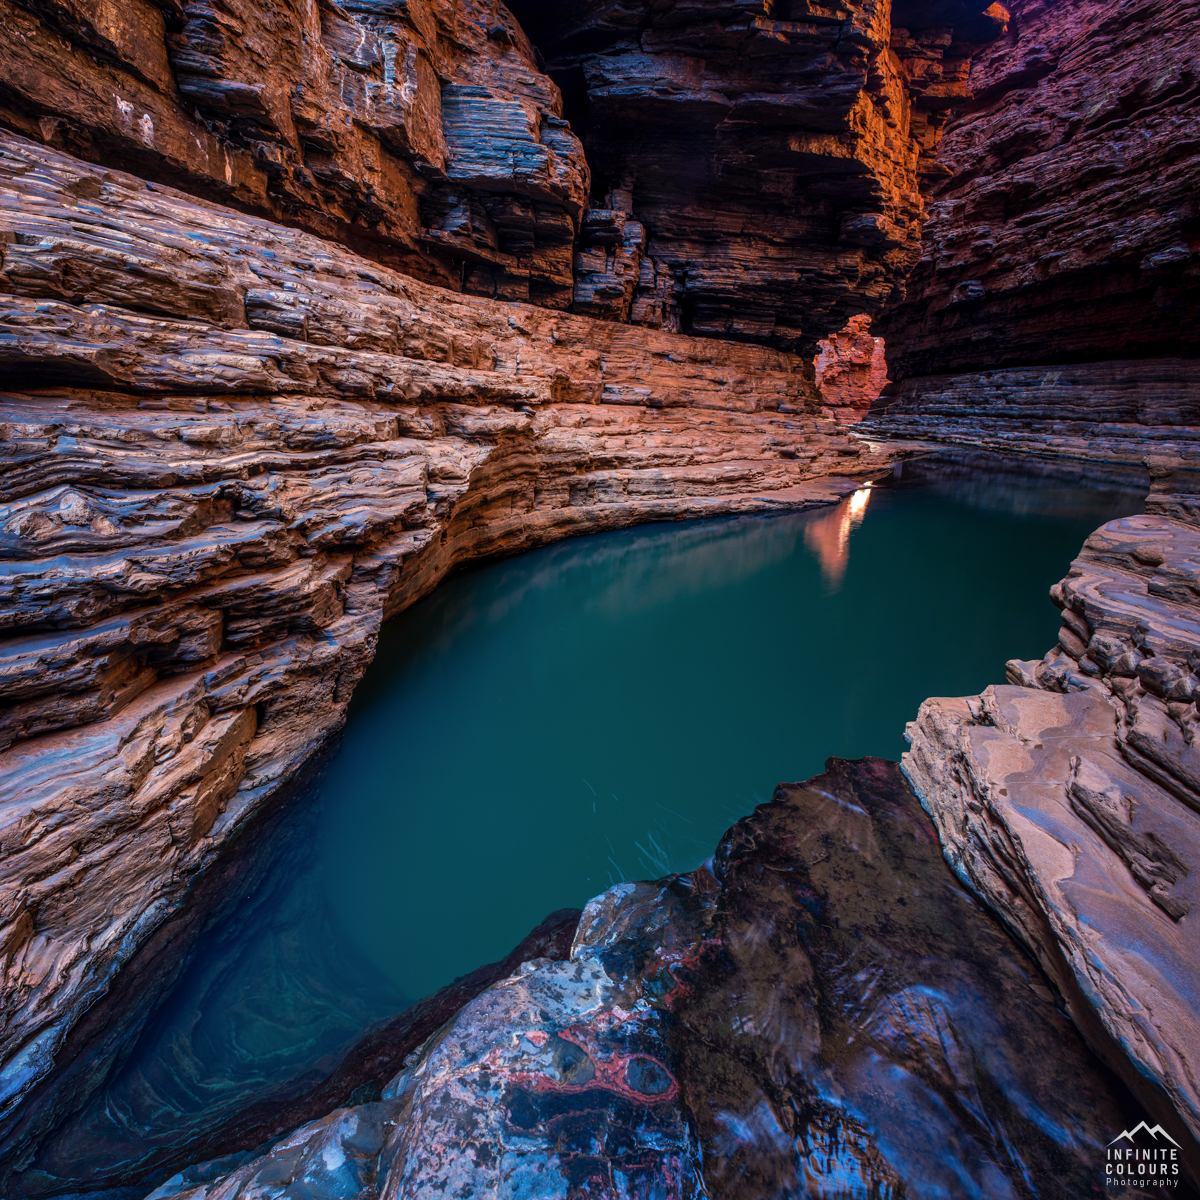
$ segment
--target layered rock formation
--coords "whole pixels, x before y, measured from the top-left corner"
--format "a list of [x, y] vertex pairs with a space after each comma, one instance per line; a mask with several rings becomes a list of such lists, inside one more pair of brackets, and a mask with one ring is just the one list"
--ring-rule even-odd
[[588, 1198], [814, 1196], [927, 1194], [1009, 1196], [1077, 1197], [1101, 1186], [1105, 1143], [1128, 1117], [1055, 1004], [1036, 969], [949, 875], [928, 822], [893, 763], [830, 761], [826, 775], [788, 786], [726, 834], [710, 866], [653, 884], [620, 884], [587, 905], [567, 962], [532, 960], [471, 1002], [385, 1085], [378, 1101], [337, 1109], [239, 1165], [204, 1164], [181, 1173], [152, 1194], [156, 1200], [286, 1196], [406, 1198], [448, 1194]]
[[576, 286], [576, 302], [593, 307], [600, 274], [612, 317], [690, 333], [763, 342], [813, 355], [818, 339], [842, 328], [851, 316], [879, 311], [919, 256], [923, 188], [949, 108], [964, 97], [969, 52], [1004, 29], [1005, 12], [998, 5], [852, 2], [838, 5], [760, 0], [714, 6], [634, 2], [514, 0], [513, 8], [563, 89], [573, 127], [584, 139], [599, 211], [588, 220], [612, 229], [612, 251], [602, 263], [585, 241]]
[[870, 318], [859, 316], [850, 319], [845, 328], [821, 341], [815, 363], [815, 383], [823, 402], [823, 410], [834, 419], [850, 425], [866, 416], [888, 382], [884, 339], [873, 335], [870, 330]]
[[1200, 659], [1197, 575], [1200, 553], [1195, 480], [1162, 466], [1146, 515], [1111, 522], [1090, 537], [1067, 577], [1051, 591], [1064, 616], [1058, 644], [1042, 661], [1009, 663], [1009, 685], [990, 687], [978, 699], [928, 700], [907, 732], [912, 746], [903, 765], [934, 820], [952, 866], [1030, 947], [1065, 998], [1075, 1021], [1186, 1152], [1194, 1179], [1200, 1172], [1200, 1049], [1196, 1020], [1200, 1005], [1200, 948], [1192, 930], [1200, 894], [1200, 771], [1195, 760]]
[[819, 416], [808, 363], [791, 355], [453, 295], [403, 277], [330, 244], [5, 135], [0, 140], [0, 359], [3, 363], [5, 529], [3, 681], [4, 1016], [0, 1068], [9, 1149], [37, 1132], [23, 1125], [19, 1102], [50, 1069], [69, 1030], [256, 812], [339, 725], [383, 618], [431, 589], [455, 563], [629, 522], [824, 503], [854, 488], [842, 471], [877, 472], [885, 463]]
[[[596, 187], [557, 88], [518, 23], [499, 0], [323, 1], [302, 7], [248, 0], [138, 0], [120, 12], [86, 1], [5, 0], [6, 43], [0, 50], [0, 124], [51, 146], [341, 241], [377, 261], [456, 290], [692, 332], [814, 352], [816, 340], [859, 311], [876, 311], [914, 259], [920, 234], [921, 184], [949, 104], [962, 95], [970, 39], [989, 39], [1004, 25], [979, 3], [909, 5], [914, 32], [892, 30], [890, 5], [873, 0], [779, 15], [766, 0], [709, 14], [628, 9], [559, 12], [552, 39], [558, 74], [572, 90], [572, 118], [594, 132], [590, 153], [604, 177]], [[630, 220], [629, 180], [636, 180], [639, 220]], [[575, 96], [587, 71], [590, 116]], [[519, 10], [545, 33], [545, 13]]]
[[287, 5], [241, 0], [155, 4], [139, 0], [120, 9], [92, 3], [26, 4], [5, 0], [3, 23], [9, 34], [0, 53], [0, 124], [55, 147], [333, 238], [405, 272], [452, 288], [566, 308], [572, 299], [572, 252], [591, 183], [581, 148], [563, 117], [558, 88], [536, 68], [534, 51], [504, 6], [485, 1]]
[[[1192, 441], [1198, 421], [1195, 24], [1180, 0], [1017, 0], [1013, 12], [964, 0], [730, 5], [517, 5], [550, 70], [506, 8], [486, 0], [274, 6], [240, 0], [125, 5], [0, 1], [0, 347], [4, 566], [0, 581], [0, 979], [0, 1151], [12, 1195], [64, 1190], [37, 1156], [64, 1116], [87, 1105], [127, 1029], [103, 1029], [112, 1005], [148, 1003], [168, 985], [173, 942], [198, 891], [231, 876], [233, 847], [336, 731], [384, 618], [427, 592], [457, 563], [631, 522], [824, 503], [887, 467], [887, 456], [824, 419], [811, 360], [820, 339], [859, 321], [822, 364], [826, 411], [845, 421], [877, 378], [860, 316], [882, 310], [896, 386], [874, 429], [986, 446], [1126, 461]], [[330, 1173], [329, 1195], [405, 1195], [493, 1168], [464, 1144], [505, 1151], [510, 1179], [530, 1170], [585, 1195], [664, 1187], [757, 1196], [773, 1180], [820, 1194], [929, 1182], [1005, 1196], [1039, 1171], [1074, 1196], [1122, 1114], [1021, 957], [929, 863], [934, 852], [901, 784], [877, 763], [789, 791], [724, 844], [713, 871], [594, 905], [570, 966], [539, 963], [486, 992], [378, 1098], [322, 1119], [205, 1194], [269, 1194], [280, 1180]], [[1147, 517], [1097, 534], [1062, 590], [1061, 648], [976, 702], [929, 702], [915, 725], [908, 766], [958, 870], [1033, 950], [1086, 1034], [1197, 1162], [1196, 954], [1188, 939], [1197, 830], [1194, 493], [1184, 481]], [[970, 67], [973, 101], [933, 160], [948, 111], [966, 95], [968, 55], [1008, 31]], [[345, 1099], [338, 1080], [286, 1113], [294, 1121]], [[938, 196], [921, 250], [922, 190], [937, 177]], [[893, 908], [860, 912], [885, 875]], [[364, 1069], [376, 1085], [395, 1064], [383, 1052]], [[245, 1127], [274, 1137], [279, 1111]], [[866, 944], [839, 933], [839, 905]], [[453, 1061], [478, 1049], [491, 1070]]]
[[1200, 370], [1194, 358], [1200, 318], [1200, 218], [1195, 189], [1200, 169], [1200, 95], [1194, 70], [1200, 39], [1192, 7], [1180, 0], [1131, 5], [1112, 0], [1015, 0], [1006, 37], [976, 54], [969, 74], [973, 99], [946, 131], [939, 155], [943, 179], [932, 189], [920, 260], [907, 280], [904, 300], [883, 316], [875, 331], [886, 337], [894, 388], [877, 426], [897, 434], [1009, 449], [1131, 461], [1166, 448], [1162, 443], [1194, 444], [1200, 421]]

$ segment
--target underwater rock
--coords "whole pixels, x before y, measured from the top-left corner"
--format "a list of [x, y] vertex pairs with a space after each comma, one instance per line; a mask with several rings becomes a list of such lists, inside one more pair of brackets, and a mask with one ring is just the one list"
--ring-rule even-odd
[[1200, 897], [1200, 758], [1195, 747], [1200, 646], [1200, 528], [1160, 512], [1187, 513], [1188, 473], [1163, 469], [1147, 503], [1148, 514], [1112, 521], [1090, 536], [1068, 574], [1050, 593], [1064, 615], [1059, 644], [1040, 661], [1008, 663], [1009, 685], [990, 687], [976, 699], [928, 699], [909, 728], [904, 768], [934, 820], [950, 863], [1031, 950], [1060, 991], [1081, 1030], [1186, 1153], [1193, 1179], [1200, 1177], [1200, 948], [1192, 928]]
[[646, 1196], [899, 1195], [1078, 1197], [1103, 1188], [1105, 1146], [1131, 1117], [1030, 960], [949, 873], [927, 817], [894, 763], [830, 760], [826, 774], [788, 786], [728, 831], [710, 865], [657, 883], [621, 883], [586, 906], [568, 962], [531, 961], [472, 1001], [407, 1064], [374, 1104], [336, 1111], [231, 1172], [203, 1166], [182, 1173], [153, 1194], [191, 1200], [282, 1197], [299, 1185], [324, 1198], [360, 1196], [397, 1200], [454, 1193], [634, 1200]]

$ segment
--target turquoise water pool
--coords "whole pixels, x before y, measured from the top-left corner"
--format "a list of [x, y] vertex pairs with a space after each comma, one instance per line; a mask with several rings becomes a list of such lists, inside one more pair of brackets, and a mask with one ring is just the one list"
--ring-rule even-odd
[[314, 1084], [362, 1030], [485, 962], [500, 959], [551, 910], [580, 905], [613, 883], [691, 869], [711, 855], [723, 830], [786, 782], [821, 772], [827, 757], [901, 756], [904, 727], [927, 696], [971, 694], [1002, 678], [1007, 658], [1040, 656], [1054, 643], [1059, 617], [1047, 594], [1092, 530], [1108, 519], [1140, 510], [1144, 487], [978, 461], [917, 463], [830, 508], [798, 513], [650, 526], [574, 540], [461, 573], [389, 625], [353, 703], [344, 736], [306, 802], [289, 807], [254, 854], [255, 869], [189, 955], [176, 983], [94, 1099], [40, 1150], [38, 1168], [82, 1191], [129, 1177], [194, 1143], [201, 1159], [206, 1129], [235, 1128], [246, 1105]]

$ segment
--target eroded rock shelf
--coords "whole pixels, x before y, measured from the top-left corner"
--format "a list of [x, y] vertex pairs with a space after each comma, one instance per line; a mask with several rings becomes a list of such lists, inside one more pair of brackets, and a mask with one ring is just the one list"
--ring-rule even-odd
[[384, 617], [425, 593], [456, 563], [637, 521], [828, 503], [889, 461], [813, 412], [812, 366], [786, 353], [697, 339], [441, 293], [324, 242], [75, 161], [8, 135], [3, 141], [4, 219], [3, 299], [8, 564], [5, 569], [5, 875], [9, 882], [4, 1089], [10, 1106], [44, 1075], [69, 1028], [242, 825], [337, 728]]

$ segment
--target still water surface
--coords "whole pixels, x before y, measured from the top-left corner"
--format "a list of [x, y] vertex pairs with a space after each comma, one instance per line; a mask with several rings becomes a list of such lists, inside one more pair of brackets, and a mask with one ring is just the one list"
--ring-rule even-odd
[[1008, 657], [1039, 657], [1055, 640], [1059, 616], [1047, 596], [1091, 530], [1112, 517], [1140, 511], [1141, 490], [953, 467], [909, 467], [902, 478], [854, 495], [836, 509], [646, 527], [574, 540], [458, 575], [389, 626], [355, 700], [343, 741], [323, 777], [317, 809], [288, 814], [287, 850], [231, 917], [213, 928], [121, 1070], [60, 1138], [55, 1171], [96, 1170], [174, 1141], [329, 1057], [362, 1029], [479, 965], [501, 958], [550, 911], [582, 903], [614, 882], [691, 869], [711, 855], [723, 830], [771, 794], [776, 783], [818, 774], [828, 755], [900, 757], [905, 726], [926, 696], [971, 694], [1002, 678]]
[[352, 710], [343, 746], [325, 778], [319, 876], [329, 902], [361, 949], [408, 995], [419, 996], [504, 953], [553, 908], [579, 905], [613, 883], [692, 869], [709, 856], [726, 827], [770, 796], [776, 783], [820, 773], [827, 756], [901, 756], [904, 728], [926, 696], [971, 694], [1003, 678], [1007, 658], [1041, 656], [1055, 641], [1059, 615], [1046, 595], [1092, 528], [1133, 503], [1130, 495], [1077, 491], [1034, 480], [1019, 484], [962, 479], [918, 486], [863, 490], [834, 510], [648, 527], [571, 541], [458, 576], [391, 626]]

